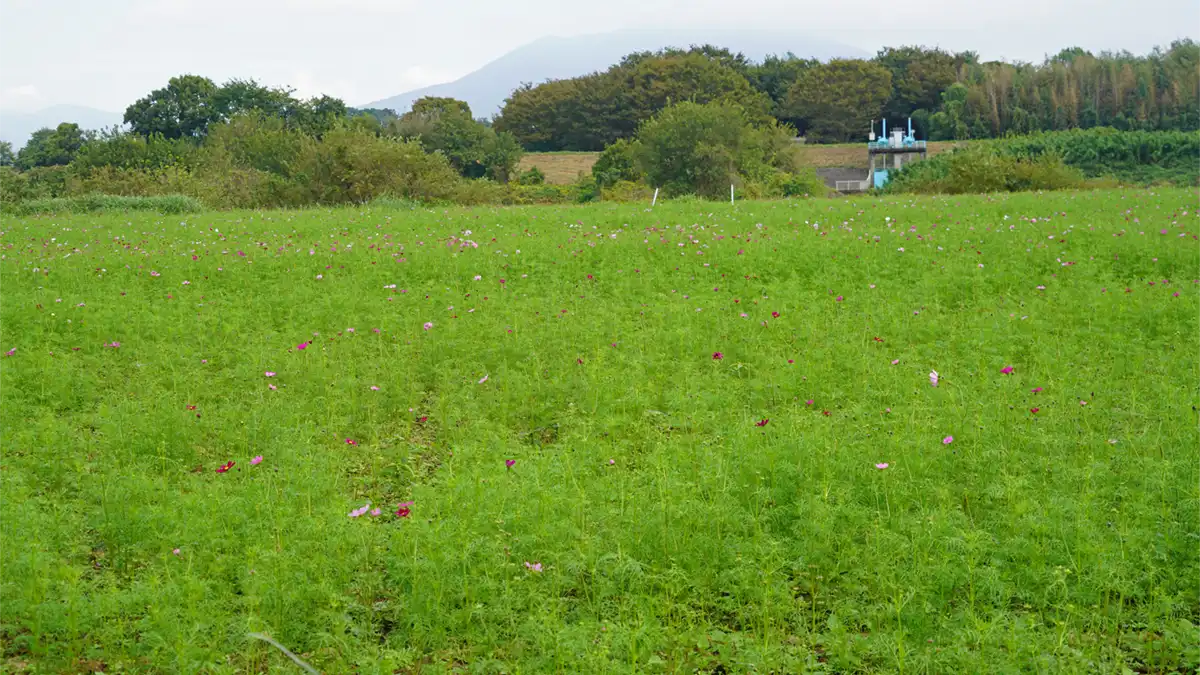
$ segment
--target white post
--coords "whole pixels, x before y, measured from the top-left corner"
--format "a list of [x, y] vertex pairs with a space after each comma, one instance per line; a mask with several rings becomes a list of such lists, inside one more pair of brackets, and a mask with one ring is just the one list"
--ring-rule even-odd
[[656, 188], [652, 199], [652, 207], [655, 205], [658, 193], [660, 188]]
[[734, 203], [734, 186], [735, 185], [731, 184], [730, 189], [730, 195], [731, 205], [735, 204]]

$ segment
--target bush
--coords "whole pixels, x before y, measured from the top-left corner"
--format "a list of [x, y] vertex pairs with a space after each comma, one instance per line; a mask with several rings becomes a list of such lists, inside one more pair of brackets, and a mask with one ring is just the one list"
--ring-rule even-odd
[[637, 156], [639, 149], [637, 143], [624, 139], [619, 139], [606, 147], [592, 167], [592, 175], [600, 186], [606, 188], [622, 181], [631, 182], [640, 181], [644, 176], [644, 172], [639, 169]]
[[796, 164], [792, 129], [774, 123], [759, 127], [752, 125], [743, 109], [736, 105], [727, 103], [699, 104], [687, 102], [667, 107], [638, 130], [636, 155], [650, 185], [661, 186], [667, 196], [694, 193], [704, 197], [718, 198], [728, 193], [729, 185], [745, 181], [764, 181], [778, 169], [792, 170]]
[[534, 166], [528, 170], [518, 175], [516, 182], [520, 185], [532, 186], [545, 184], [545, 175], [538, 167]]
[[915, 162], [892, 174], [884, 190], [891, 193], [906, 192], [955, 194], [1071, 189], [1085, 186], [1085, 178], [1078, 169], [1067, 166], [1060, 156], [1048, 153], [1035, 157], [1020, 157], [1002, 152], [994, 145], [981, 143], [940, 155], [921, 162]]
[[61, 198], [37, 199], [5, 206], [4, 211], [16, 215], [33, 215], [67, 213], [81, 214], [102, 211], [146, 211], [169, 214], [193, 213], [202, 211], [204, 207], [198, 200], [182, 195], [168, 195], [149, 197], [134, 197], [94, 194]]
[[653, 197], [653, 190], [644, 183], [622, 180], [607, 188], [603, 192], [602, 197], [604, 201], [625, 202], [649, 202]]

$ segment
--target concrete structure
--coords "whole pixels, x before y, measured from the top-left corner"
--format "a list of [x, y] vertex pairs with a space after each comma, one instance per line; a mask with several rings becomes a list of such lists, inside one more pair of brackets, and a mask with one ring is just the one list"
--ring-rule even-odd
[[843, 192], [865, 191], [871, 188], [881, 188], [887, 183], [890, 171], [898, 169], [914, 160], [923, 159], [927, 156], [926, 141], [918, 141], [913, 137], [911, 117], [908, 121], [907, 135], [903, 130], [893, 130], [890, 138], [887, 133], [886, 119], [882, 121], [882, 133], [877, 140], [873, 127], [869, 136], [868, 149], [869, 171], [866, 179], [859, 181], [836, 181], [836, 190]]

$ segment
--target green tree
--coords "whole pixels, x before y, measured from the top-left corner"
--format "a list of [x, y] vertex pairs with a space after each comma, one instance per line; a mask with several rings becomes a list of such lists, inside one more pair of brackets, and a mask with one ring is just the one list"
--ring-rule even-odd
[[807, 138], [821, 142], [843, 142], [866, 137], [872, 119], [880, 119], [884, 106], [891, 94], [891, 73], [883, 66], [863, 60], [833, 60], [828, 63], [806, 69], [789, 89], [786, 109], [791, 117], [803, 120]]
[[425, 150], [443, 154], [460, 174], [468, 178], [488, 177], [503, 182], [507, 181], [521, 156], [521, 145], [513, 135], [503, 131], [498, 132], [472, 118], [469, 106], [464, 102], [449, 98], [427, 97], [414, 102], [412, 109], [393, 123], [392, 128], [395, 134], [403, 138], [417, 140]]
[[0, 166], [7, 167], [14, 165], [16, 157], [10, 142], [4, 141], [0, 141]]
[[918, 109], [935, 109], [940, 102], [941, 93], [957, 80], [957, 72], [954, 56], [942, 50], [909, 46], [897, 48], [887, 48], [880, 50], [874, 60], [891, 72], [891, 93], [884, 109], [884, 115], [895, 124], [910, 116]]
[[644, 175], [638, 165], [638, 147], [636, 143], [628, 139], [619, 139], [606, 147], [592, 167], [592, 173], [598, 185], [602, 187], [609, 187], [620, 181], [639, 181]]
[[792, 139], [795, 131], [772, 122], [756, 127], [744, 109], [734, 103], [718, 102], [703, 104], [684, 102], [667, 107], [638, 128], [636, 152], [639, 164], [651, 185], [663, 188], [667, 195], [694, 194], [710, 198], [720, 198], [727, 193], [730, 185], [748, 180], [759, 181], [768, 179], [777, 171], [794, 169], [796, 161]]
[[213, 100], [218, 88], [210, 79], [194, 75], [185, 75], [171, 78], [165, 88], [156, 90], [126, 108], [124, 120], [134, 132], [143, 135], [161, 134], [164, 138], [200, 138], [206, 133], [209, 125], [222, 119], [222, 113]]
[[84, 145], [85, 135], [78, 125], [73, 123], [61, 123], [54, 129], [44, 128], [36, 131], [17, 155], [15, 161], [16, 166], [22, 170], [28, 170], [36, 167], [59, 166], [68, 165]]
[[782, 122], [798, 125], [800, 121], [790, 118], [786, 112], [787, 92], [803, 71], [821, 64], [817, 59], [802, 59], [789, 52], [784, 56], [768, 55], [761, 64], [754, 65], [748, 70], [747, 78], [753, 87], [770, 97], [772, 104], [772, 114]]

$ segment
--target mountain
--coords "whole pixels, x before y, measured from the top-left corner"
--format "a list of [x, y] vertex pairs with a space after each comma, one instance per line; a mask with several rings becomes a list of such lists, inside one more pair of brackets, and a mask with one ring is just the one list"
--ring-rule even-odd
[[762, 30], [720, 29], [632, 29], [606, 33], [569, 37], [546, 37], [514, 50], [455, 81], [422, 88], [356, 107], [365, 108], [392, 108], [398, 113], [406, 112], [415, 100], [425, 96], [446, 96], [466, 101], [475, 116], [490, 116], [498, 111], [512, 91], [525, 82], [540, 83], [550, 79], [564, 79], [606, 69], [629, 53], [671, 47], [685, 48], [692, 45], [711, 44], [741, 53], [753, 60], [760, 60], [768, 54], [782, 55], [790, 51], [800, 57], [827, 60], [831, 58], [863, 58], [871, 56], [858, 48], [793, 32]]
[[95, 130], [123, 124], [123, 114], [110, 112], [82, 106], [66, 105], [56, 105], [31, 113], [20, 113], [0, 111], [0, 141], [9, 141], [16, 150], [24, 146], [33, 132], [46, 127], [53, 128], [64, 122], [72, 122], [87, 130]]

